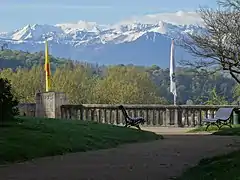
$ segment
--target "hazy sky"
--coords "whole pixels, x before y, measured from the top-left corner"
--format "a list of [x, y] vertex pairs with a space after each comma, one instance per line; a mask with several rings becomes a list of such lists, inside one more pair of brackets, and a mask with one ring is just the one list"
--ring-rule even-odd
[[0, 0], [0, 31], [10, 31], [15, 29], [20, 28], [28, 24], [53, 24], [69, 22], [76, 22], [80, 20], [93, 21], [104, 24], [112, 23], [137, 15], [151, 14], [165, 12], [174, 12], [180, 10], [190, 11], [194, 11], [201, 5], [206, 5], [212, 7], [216, 6], [216, 0], [203, 0], [199, 1], [189, 0], [123, 0], [119, 1], [109, 0], [37, 0]]

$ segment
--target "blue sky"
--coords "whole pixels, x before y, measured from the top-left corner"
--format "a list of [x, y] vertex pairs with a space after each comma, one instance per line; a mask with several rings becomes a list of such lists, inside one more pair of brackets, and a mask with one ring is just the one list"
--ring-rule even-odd
[[1, 18], [0, 31], [10, 31], [23, 26], [27, 24], [53, 24], [69, 22], [76, 22], [80, 20], [93, 21], [104, 24], [112, 23], [137, 15], [151, 14], [165, 12], [174, 12], [180, 10], [190, 11], [194, 11], [198, 8], [200, 4], [205, 5], [212, 7], [216, 6], [216, 0], [201, 0], [197, 1], [191, 0], [123, 0], [119, 1], [113, 0], [37, 0], [0, 0], [0, 16]]

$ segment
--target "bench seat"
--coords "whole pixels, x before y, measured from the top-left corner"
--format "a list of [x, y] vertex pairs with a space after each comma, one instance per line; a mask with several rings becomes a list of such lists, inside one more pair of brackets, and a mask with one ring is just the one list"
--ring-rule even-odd
[[232, 123], [231, 118], [234, 108], [219, 108], [216, 113], [214, 118], [205, 118], [203, 121], [203, 123], [207, 125], [205, 130], [207, 131], [208, 129], [211, 125], [219, 127], [218, 128], [219, 131], [223, 126], [230, 126], [228, 127], [232, 128]]

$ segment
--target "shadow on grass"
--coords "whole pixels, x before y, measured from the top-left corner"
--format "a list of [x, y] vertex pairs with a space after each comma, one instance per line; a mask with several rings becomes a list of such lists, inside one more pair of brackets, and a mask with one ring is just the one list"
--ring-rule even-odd
[[233, 128], [227, 128], [214, 132], [213, 135], [218, 135], [233, 136], [240, 136], [240, 127], [238, 126], [237, 126]]
[[232, 180], [236, 180], [240, 179], [240, 173], [239, 169], [240, 165], [240, 151], [236, 151], [234, 152], [226, 155], [218, 156], [201, 160], [198, 165], [194, 167], [189, 169], [185, 172], [183, 173], [181, 177], [177, 178], [177, 180], [214, 180], [212, 179], [219, 180], [225, 180], [227, 179]]
[[[217, 156], [210, 158], [205, 158], [200, 161], [196, 167], [190, 168], [183, 173], [180, 177], [176, 178], [176, 180], [227, 180], [225, 179], [234, 180], [240, 180], [240, 173], [239, 169], [240, 165], [240, 150], [238, 150], [228, 154]], [[236, 124], [233, 128], [225, 127], [220, 130], [217, 129], [217, 127], [210, 127], [208, 132], [212, 132], [211, 136], [212, 135], [229, 136], [240, 136], [240, 126]], [[206, 132], [205, 129], [207, 127], [201, 127], [194, 129], [187, 132], [193, 133], [202, 132]], [[240, 145], [236, 145], [239, 146], [240, 148]]]
[[[73, 152], [76, 152], [112, 148], [128, 143], [144, 142], [160, 139], [163, 137], [151, 132], [141, 131], [130, 128], [119, 127], [112, 125], [100, 124], [92, 122], [82, 121], [49, 119], [27, 118], [22, 118], [15, 122], [11, 122], [8, 127], [0, 128], [0, 163], [13, 162], [31, 159], [38, 157], [57, 155]], [[181, 180], [211, 180], [215, 179], [219, 180], [232, 179], [240, 179], [240, 173], [239, 169], [240, 165], [240, 151], [237, 151], [228, 155], [220, 156], [209, 159], [202, 159], [197, 166], [188, 170], [178, 179]], [[227, 128], [217, 132], [220, 135], [234, 135], [239, 134], [240, 127], [234, 127], [233, 129]], [[198, 136], [198, 138], [203, 138], [198, 135], [181, 135], [187, 137], [192, 138]], [[186, 140], [186, 138], [180, 138], [178, 144]], [[169, 137], [173, 135], [166, 135], [166, 142]]]
[[151, 141], [156, 140], [164, 138], [163, 137], [152, 132], [142, 131], [137, 130], [137, 129], [121, 127], [93, 122], [74, 120], [45, 119], [39, 118], [16, 118], [16, 121], [11, 121], [3, 127], [0, 127], [0, 164], [23, 161], [39, 157], [58, 155], [74, 152], [82, 152], [101, 149], [112, 148], [116, 147], [122, 144]]

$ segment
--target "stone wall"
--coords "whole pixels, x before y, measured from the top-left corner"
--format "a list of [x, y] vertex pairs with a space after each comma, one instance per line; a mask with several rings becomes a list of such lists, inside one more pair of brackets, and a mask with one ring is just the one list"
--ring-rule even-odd
[[22, 103], [18, 105], [19, 111], [20, 111], [20, 115], [23, 116], [35, 117], [36, 107], [36, 103]]
[[[67, 119], [73, 119], [93, 121], [101, 123], [114, 124], [121, 125], [125, 123], [125, 119], [121, 111], [117, 105], [105, 104], [91, 104], [73, 105], [69, 105], [65, 94], [57, 92], [49, 92], [47, 93], [40, 93], [36, 95], [36, 104], [34, 103], [19, 104], [19, 108], [21, 115], [25, 114], [23, 115], [34, 117], [60, 118]], [[211, 106], [201, 105], [190, 105], [192, 106], [184, 105], [175, 106], [171, 105], [147, 104], [146, 105], [142, 104], [131, 105], [127, 104], [129, 105], [124, 105], [129, 116], [134, 117], [143, 117], [146, 121], [145, 126], [161, 126], [192, 127], [202, 125], [202, 120], [205, 118], [209, 118], [214, 117], [216, 110], [222, 107], [229, 107], [239, 109], [239, 106], [219, 106], [215, 105]]]
[[37, 93], [36, 96], [36, 117], [40, 117], [55, 118], [60, 118], [61, 116], [61, 105], [66, 104], [67, 104], [67, 99], [65, 93], [57, 92], [47, 92], [43, 93]]
[[65, 93], [57, 92], [47, 92], [43, 93], [37, 93], [36, 96], [36, 103], [23, 103], [18, 105], [19, 111], [20, 111], [20, 115], [25, 116], [34, 117], [38, 117], [57, 118], [61, 118], [61, 106], [68, 103]]
[[[146, 104], [127, 104], [122, 106], [124, 106], [127, 112], [130, 117], [143, 117], [146, 121], [145, 126], [156, 127], [160, 126], [167, 127], [175, 126], [176, 127], [193, 127], [202, 125], [202, 120], [205, 118], [213, 118], [218, 108], [229, 107], [239, 109], [239, 106], [235, 106], [227, 105], [229, 106], [211, 105], [190, 105], [192, 106], [184, 105], [180, 105], [176, 106], [172, 105]], [[124, 115], [118, 105], [106, 104], [84, 104], [80, 105], [61, 105], [62, 119], [73, 119], [93, 121], [101, 123], [120, 125], [125, 124], [125, 120]]]

